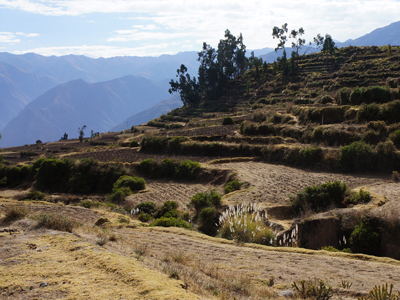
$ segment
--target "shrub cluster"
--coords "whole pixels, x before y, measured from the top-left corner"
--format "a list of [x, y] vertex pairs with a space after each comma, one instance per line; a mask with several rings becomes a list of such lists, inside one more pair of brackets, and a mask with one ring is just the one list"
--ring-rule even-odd
[[367, 87], [369, 88], [359, 87], [355, 88], [351, 93], [349, 99], [349, 103], [353, 105], [359, 105], [365, 103], [365, 104], [372, 103], [386, 103], [391, 101], [391, 96], [390, 89], [389, 89], [385, 87], [375, 86], [373, 87]]
[[154, 219], [150, 226], [175, 227], [180, 227], [190, 229], [193, 227], [187, 222], [188, 218], [188, 214], [178, 210], [178, 203], [174, 201], [167, 201], [158, 209], [154, 203], [150, 201], [146, 201], [141, 203], [136, 206], [135, 211], [138, 215], [139, 221], [146, 222]]
[[122, 175], [114, 184], [113, 187], [113, 191], [110, 197], [111, 202], [116, 203], [121, 203], [126, 197], [130, 195], [134, 192], [145, 189], [146, 185], [146, 183], [144, 179], [139, 177], [135, 177], [126, 175]]
[[38, 227], [42, 227], [55, 230], [62, 231], [72, 232], [72, 230], [77, 224], [74, 222], [69, 218], [68, 217], [61, 214], [49, 214], [41, 213], [40, 215], [35, 218], [38, 222]]
[[379, 120], [384, 121], [388, 124], [396, 123], [400, 121], [400, 100], [396, 100], [383, 105], [379, 105], [375, 103], [367, 104], [363, 104], [358, 111], [356, 117], [357, 122], [362, 122], [366, 121], [366, 122]]
[[3, 222], [8, 223], [17, 220], [25, 218], [28, 214], [29, 211], [27, 207], [22, 205], [11, 205], [5, 207], [5, 216], [3, 220]]
[[323, 211], [327, 209], [331, 206], [339, 207], [343, 205], [347, 190], [347, 184], [340, 181], [335, 181], [333, 182], [329, 182], [319, 185], [306, 187], [303, 191], [299, 192], [296, 196], [291, 196], [290, 199], [292, 210], [297, 214], [303, 211], [308, 208], [314, 211]]
[[229, 117], [224, 117], [222, 124], [223, 125], [230, 125], [234, 124], [234, 122], [232, 118], [228, 116]]
[[201, 170], [201, 165], [197, 162], [188, 160], [184, 160], [180, 162], [176, 160], [170, 159], [165, 159], [160, 163], [150, 158], [145, 160], [144, 160], [136, 167], [138, 171], [145, 176], [151, 178], [174, 178], [179, 179], [194, 180], [198, 178], [200, 174]]
[[234, 191], [239, 190], [240, 190], [243, 183], [236, 179], [227, 183], [224, 188], [224, 194], [227, 194]]
[[199, 223], [198, 230], [208, 235], [214, 236], [217, 232], [217, 228], [216, 224], [218, 220], [218, 212], [216, 208], [220, 207], [221, 201], [221, 195], [220, 195], [214, 191], [216, 190], [212, 190], [208, 193], [198, 193], [193, 196], [190, 201], [190, 205], [195, 208], [196, 214], [195, 219], [198, 219]]

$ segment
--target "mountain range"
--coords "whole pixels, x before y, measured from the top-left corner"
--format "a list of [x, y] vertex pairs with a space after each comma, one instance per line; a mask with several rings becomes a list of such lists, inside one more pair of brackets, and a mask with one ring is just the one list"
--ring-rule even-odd
[[[93, 59], [84, 56], [72, 55], [58, 57], [54, 56], [47, 57], [32, 53], [17, 55], [4, 52], [0, 54], [0, 128], [2, 132], [1, 147], [31, 143], [39, 139], [46, 141], [57, 140], [66, 131], [71, 138], [77, 136], [77, 128], [87, 124], [89, 130], [102, 131], [117, 130], [119, 125], [125, 129], [127, 121], [133, 125], [143, 123], [178, 105], [179, 101], [168, 99], [158, 106], [156, 104], [170, 97], [168, 93], [168, 81], [176, 76], [176, 70], [184, 63], [191, 75], [197, 75], [198, 64], [196, 51], [179, 53], [175, 55], [162, 55], [158, 57], [118, 57]], [[336, 43], [339, 48], [350, 45], [361, 46], [374, 45], [383, 46], [388, 44], [400, 46], [400, 21], [374, 31], [359, 38]], [[282, 55], [280, 50], [276, 52], [269, 48], [254, 50], [255, 55], [270, 63]], [[287, 53], [291, 54], [291, 48], [287, 48]]]

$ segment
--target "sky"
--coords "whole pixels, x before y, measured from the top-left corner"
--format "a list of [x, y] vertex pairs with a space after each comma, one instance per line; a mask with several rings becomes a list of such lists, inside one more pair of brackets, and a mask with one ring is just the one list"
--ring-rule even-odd
[[343, 41], [357, 38], [374, 30], [400, 20], [400, 0], [311, 0], [307, 1], [289, 0], [284, 1], [258, 0], [239, 1], [235, 0], [204, 0], [200, 1], [182, 0], [0, 0], [0, 52], [7, 52], [17, 54], [32, 52], [47, 56], [54, 55], [58, 56], [72, 54], [89, 56], [94, 58], [120, 56], [158, 56], [162, 54], [174, 54], [185, 51], [200, 51], [204, 41], [216, 48], [219, 40], [224, 38], [224, 32], [228, 28], [235, 37], [242, 33], [247, 49], [274, 48], [277, 43], [272, 37], [272, 28], [287, 23], [290, 30], [304, 27], [307, 42], [319, 33], [323, 35], [329, 33], [334, 40]]

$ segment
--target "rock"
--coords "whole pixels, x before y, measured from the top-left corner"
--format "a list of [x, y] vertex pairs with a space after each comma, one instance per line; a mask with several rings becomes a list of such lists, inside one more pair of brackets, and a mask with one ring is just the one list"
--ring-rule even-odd
[[281, 296], [285, 297], [290, 298], [294, 297], [294, 292], [290, 290], [287, 290], [283, 291], [278, 295]]
[[40, 287], [45, 287], [49, 285], [45, 282], [41, 282], [43, 283], [40, 283]]

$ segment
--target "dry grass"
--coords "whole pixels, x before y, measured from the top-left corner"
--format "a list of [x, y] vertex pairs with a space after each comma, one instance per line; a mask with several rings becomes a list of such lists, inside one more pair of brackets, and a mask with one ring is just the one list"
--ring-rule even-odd
[[6, 206], [4, 210], [5, 216], [3, 219], [3, 223], [8, 224], [14, 221], [25, 218], [28, 214], [29, 211], [27, 207], [23, 205], [20, 205], [16, 204], [14, 205], [10, 205]]

